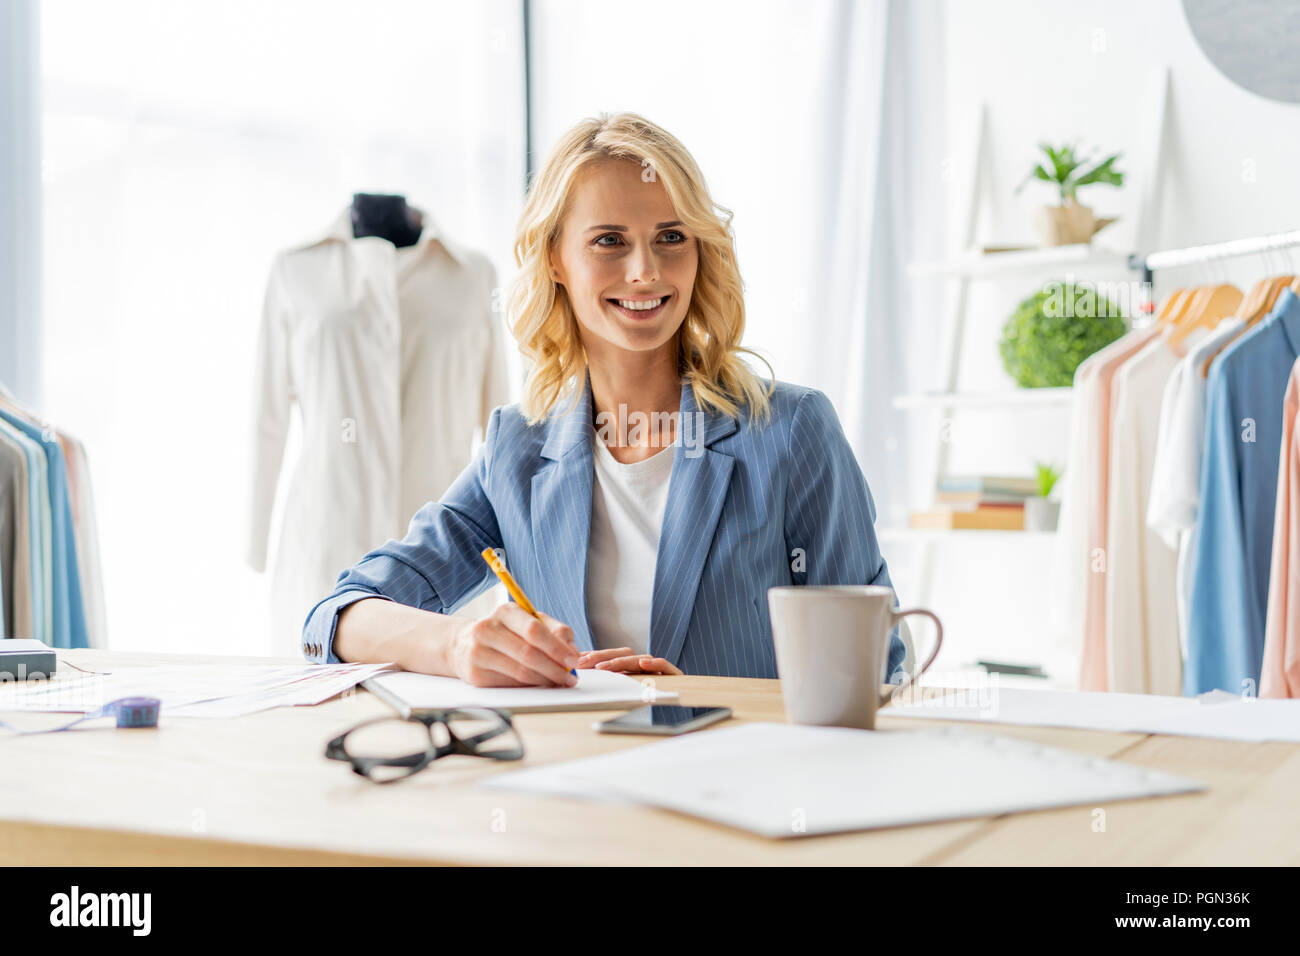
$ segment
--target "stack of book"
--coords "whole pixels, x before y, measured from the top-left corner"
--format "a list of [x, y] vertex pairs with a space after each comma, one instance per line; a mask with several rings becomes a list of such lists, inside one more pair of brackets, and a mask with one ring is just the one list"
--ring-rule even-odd
[[937, 529], [1024, 530], [1024, 501], [1037, 495], [1037, 483], [1033, 477], [975, 476], [947, 476], [939, 480], [935, 509], [911, 513], [911, 527], [915, 529]]

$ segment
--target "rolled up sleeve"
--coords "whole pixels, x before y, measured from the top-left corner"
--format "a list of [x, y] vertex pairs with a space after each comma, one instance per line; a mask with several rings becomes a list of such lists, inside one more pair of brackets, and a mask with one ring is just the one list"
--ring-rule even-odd
[[340, 663], [333, 646], [339, 613], [349, 605], [366, 598], [381, 598], [439, 613], [451, 613], [491, 585], [492, 573], [480, 556], [484, 548], [501, 548], [501, 534], [488, 493], [489, 473], [500, 414], [499, 408], [491, 414], [484, 442], [476, 456], [439, 501], [428, 502], [414, 516], [403, 540], [392, 539], [363, 556], [359, 562], [341, 573], [332, 592], [313, 607], [303, 625], [303, 653], [313, 663]]

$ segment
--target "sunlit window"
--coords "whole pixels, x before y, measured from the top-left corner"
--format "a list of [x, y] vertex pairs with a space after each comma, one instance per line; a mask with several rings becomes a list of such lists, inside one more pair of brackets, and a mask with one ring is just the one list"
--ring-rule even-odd
[[95, 482], [112, 648], [235, 653], [295, 653], [297, 635], [268, 634], [267, 581], [244, 566], [252, 366], [262, 297], [270, 264], [277, 250], [323, 232], [356, 191], [398, 192], [432, 212], [443, 230], [492, 257], [500, 276], [508, 273], [510, 236], [524, 184], [522, 29], [517, 2], [226, 2], [209, 4], [136, 1], [52, 0], [43, 5], [44, 182], [46, 415], [86, 442]]

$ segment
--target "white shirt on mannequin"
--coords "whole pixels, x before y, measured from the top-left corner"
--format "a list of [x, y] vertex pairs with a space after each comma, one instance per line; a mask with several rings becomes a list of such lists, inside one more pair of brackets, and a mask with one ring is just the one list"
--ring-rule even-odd
[[[487, 257], [451, 241], [421, 209], [422, 234], [416, 245], [398, 248], [382, 237], [353, 237], [350, 210], [343, 208], [325, 235], [283, 251], [274, 261], [265, 296], [255, 378], [251, 497], [247, 560], [253, 570], [265, 571], [272, 538], [271, 517], [279, 486], [287, 480], [272, 576], [272, 653], [287, 656], [301, 654], [301, 625], [314, 604], [330, 592], [341, 571], [389, 539], [401, 539], [418, 508], [440, 497], [470, 461], [475, 430], [485, 426], [494, 407], [510, 400], [499, 321], [491, 306], [496, 275]], [[299, 410], [298, 449], [292, 466], [284, 462], [294, 405]]]

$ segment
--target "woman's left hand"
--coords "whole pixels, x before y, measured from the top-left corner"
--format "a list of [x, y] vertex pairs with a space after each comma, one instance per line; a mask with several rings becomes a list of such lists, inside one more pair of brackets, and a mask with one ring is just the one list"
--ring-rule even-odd
[[626, 673], [644, 673], [681, 676], [683, 672], [664, 658], [635, 654], [630, 647], [624, 647], [584, 652], [580, 655], [577, 667], [581, 669], [598, 669]]

